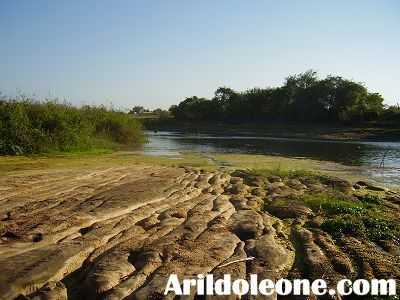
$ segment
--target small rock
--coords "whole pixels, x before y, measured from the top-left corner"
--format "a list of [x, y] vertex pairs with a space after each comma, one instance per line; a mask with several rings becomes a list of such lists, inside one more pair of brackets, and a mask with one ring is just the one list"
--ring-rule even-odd
[[364, 181], [359, 181], [355, 183], [359, 185], [360, 186], [365, 187], [367, 189], [375, 191], [387, 191], [387, 189], [385, 188], [376, 186], [368, 182]]
[[258, 208], [262, 206], [263, 204], [263, 203], [262, 199], [261, 199], [257, 197], [251, 197], [247, 202], [247, 206], [251, 207], [252, 208]]
[[261, 187], [265, 186], [266, 182], [266, 179], [262, 178], [264, 177], [258, 176], [256, 177], [248, 183], [252, 186]]
[[256, 212], [252, 210], [240, 210], [235, 213], [231, 218], [231, 227], [233, 232], [242, 240], [246, 240], [256, 238], [261, 235], [264, 228], [263, 221], [262, 217]]
[[390, 197], [386, 197], [385, 199], [390, 202], [400, 205], [400, 196], [388, 196]]
[[348, 194], [352, 191], [352, 185], [349, 181], [342, 179], [334, 177], [330, 177], [326, 179], [321, 179], [323, 183], [327, 185], [333, 189], [338, 190], [343, 193]]
[[392, 241], [386, 240], [381, 240], [383, 241], [379, 241], [379, 245], [387, 252], [395, 256], [400, 256], [400, 247], [397, 245]]
[[236, 210], [247, 209], [248, 209], [246, 197], [245, 199], [243, 196], [238, 195], [231, 197], [230, 201], [234, 206]]
[[277, 190], [284, 186], [285, 186], [283, 182], [282, 182], [276, 181], [278, 182], [274, 182], [268, 185], [269, 192], [270, 191], [272, 192]]
[[43, 287], [38, 291], [36, 296], [34, 296], [32, 300], [66, 300], [68, 299], [67, 292], [65, 285], [61, 282], [49, 282]]
[[7, 221], [11, 219], [11, 212], [8, 212], [6, 213], [2, 216], [0, 220], [3, 221]]
[[271, 175], [267, 177], [268, 181], [272, 183], [277, 182], [282, 182], [282, 181], [281, 177], [273, 175]]
[[286, 183], [286, 185], [292, 188], [297, 190], [306, 189], [307, 187], [298, 180], [296, 179], [289, 179]]
[[308, 187], [311, 191], [316, 192], [321, 192], [325, 190], [325, 187], [323, 185], [316, 183], [312, 183], [314, 184], [308, 184]]
[[323, 218], [320, 216], [316, 216], [313, 218], [307, 223], [312, 227], [319, 228], [322, 224], [324, 222], [324, 218]]
[[230, 183], [232, 184], [236, 184], [240, 183], [243, 184], [243, 178], [239, 177], [231, 177], [230, 179]]
[[306, 218], [312, 215], [313, 215], [313, 213], [311, 209], [307, 207], [299, 205], [277, 206], [274, 205], [270, 205], [266, 207], [267, 211], [279, 218], [285, 219], [286, 218]]
[[296, 191], [288, 187], [284, 186], [282, 186], [279, 191], [280, 192], [276, 191], [279, 195], [279, 197], [288, 197], [292, 195], [295, 195], [296, 193]]
[[251, 194], [256, 196], [263, 197], [266, 195], [266, 191], [264, 189], [260, 188], [254, 188], [251, 192]]
[[243, 184], [244, 183], [235, 183], [237, 184], [233, 184], [230, 190], [231, 193], [236, 194], [243, 194], [247, 192], [249, 188], [248, 186]]

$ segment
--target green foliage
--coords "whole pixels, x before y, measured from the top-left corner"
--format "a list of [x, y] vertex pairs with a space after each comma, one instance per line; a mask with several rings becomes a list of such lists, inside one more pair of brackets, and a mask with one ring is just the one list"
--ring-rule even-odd
[[367, 234], [370, 240], [377, 241], [381, 240], [398, 239], [400, 236], [400, 227], [395, 223], [391, 221], [386, 220], [377, 218], [362, 218], [363, 222], [367, 230]]
[[170, 111], [177, 120], [189, 120], [202, 121], [206, 120], [236, 122], [260, 121], [260, 122], [273, 120], [282, 121], [303, 121], [340, 122], [373, 120], [383, 113], [383, 97], [376, 93], [369, 93], [364, 85], [341, 77], [328, 76], [324, 79], [319, 79], [316, 72], [311, 70], [301, 74], [289, 76], [282, 87], [261, 89], [255, 88], [242, 92], [238, 92], [226, 87], [221, 87], [216, 90], [214, 98], [210, 100], [194, 96], [186, 99], [177, 105], [171, 107]]
[[[323, 192], [312, 192], [306, 193], [300, 196], [290, 196], [279, 200], [275, 200], [274, 205], [289, 205], [300, 204], [311, 208], [315, 214], [321, 216], [324, 220], [320, 228], [338, 239], [343, 235], [351, 235], [369, 240], [374, 242], [378, 242], [382, 240], [390, 240], [400, 243], [400, 224], [398, 221], [383, 204], [382, 199], [376, 194], [369, 193], [362, 195], [358, 195], [357, 199], [333, 189], [328, 189]], [[279, 168], [270, 170], [257, 170], [252, 174], [264, 176], [277, 175], [283, 178], [292, 178], [297, 179], [301, 182], [305, 182], [317, 185], [321, 183], [329, 185], [331, 178], [326, 176], [308, 172], [300, 171], [285, 171]], [[268, 210], [268, 203], [264, 209]]]
[[400, 226], [395, 222], [377, 218], [372, 218], [366, 216], [362, 217], [346, 214], [327, 219], [322, 224], [320, 228], [336, 237], [340, 237], [343, 234], [347, 234], [367, 238], [375, 242], [382, 240], [398, 240], [400, 236]]
[[326, 193], [318, 193], [316, 194], [306, 194], [296, 199], [300, 202], [326, 217], [325, 221], [321, 224], [321, 229], [331, 234], [336, 237], [346, 234], [367, 238], [372, 241], [376, 242], [380, 240], [398, 240], [400, 237], [400, 226], [397, 221], [389, 220], [380, 208], [380, 200], [378, 196], [366, 195], [359, 201], [352, 200], [343, 195]]
[[334, 214], [347, 214], [355, 216], [360, 216], [365, 212], [364, 208], [356, 202], [350, 201], [339, 197], [341, 196], [325, 193], [319, 193], [315, 194], [306, 194], [300, 197], [300, 201], [315, 211], [321, 211], [329, 215]]
[[193, 96], [194, 97], [187, 98], [183, 101], [177, 106], [172, 106], [170, 109], [171, 114], [177, 119], [182, 120], [194, 120], [198, 121], [203, 120], [215, 120], [219, 119], [222, 114], [223, 104], [215, 101], [208, 100], [204, 98], [200, 98]]
[[396, 105], [390, 106], [385, 109], [383, 115], [383, 119], [389, 121], [389, 122], [393, 122], [399, 124], [400, 122], [400, 105], [398, 104]]
[[56, 101], [49, 101], [41, 102], [30, 99], [17, 100], [13, 99], [2, 99], [0, 103], [0, 154], [27, 154], [54, 151], [84, 151], [99, 147], [109, 148], [120, 144], [129, 145], [142, 143], [144, 139], [140, 123], [131, 116], [127, 114], [102, 107], [87, 107], [77, 108], [65, 103], [61, 104]]
[[360, 200], [360, 201], [364, 203], [375, 204], [380, 204], [381, 202], [381, 198], [379, 196], [371, 194], [366, 194], [364, 195], [356, 197]]
[[359, 217], [350, 215], [346, 215], [340, 216], [334, 218], [330, 218], [324, 221], [321, 226], [321, 229], [329, 233], [335, 237], [339, 237], [343, 234], [347, 234], [364, 237], [365, 235], [366, 229], [362, 221]]
[[144, 113], [146, 111], [144, 107], [142, 106], [134, 106], [129, 112], [129, 114], [134, 114], [138, 115]]

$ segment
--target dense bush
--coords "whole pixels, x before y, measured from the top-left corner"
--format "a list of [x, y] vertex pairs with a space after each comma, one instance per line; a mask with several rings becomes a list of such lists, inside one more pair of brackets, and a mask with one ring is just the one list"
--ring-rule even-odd
[[113, 147], [119, 144], [130, 145], [142, 143], [144, 139], [140, 123], [131, 116], [125, 113], [100, 107], [85, 106], [81, 108], [74, 107], [68, 104], [55, 101], [47, 101], [41, 102], [29, 99], [16, 100], [12, 99], [1, 99], [0, 104], [0, 154], [24, 154], [54, 151], [82, 151], [91, 149], [96, 147], [107, 148]]
[[[282, 87], [270, 88], [256, 88], [247, 90], [243, 92], [238, 92], [226, 87], [217, 88], [214, 98], [210, 99], [194, 97], [187, 98], [178, 104], [171, 107], [170, 111], [177, 120], [214, 121], [239, 122], [290, 121], [303, 122], [307, 121], [332, 122], [355, 122], [375, 120], [384, 114], [383, 97], [376, 93], [370, 93], [364, 85], [341, 77], [329, 76], [324, 79], [319, 79], [315, 71], [308, 71], [301, 74], [289, 76]], [[387, 112], [389, 118], [396, 119], [400, 115], [394, 107]]]

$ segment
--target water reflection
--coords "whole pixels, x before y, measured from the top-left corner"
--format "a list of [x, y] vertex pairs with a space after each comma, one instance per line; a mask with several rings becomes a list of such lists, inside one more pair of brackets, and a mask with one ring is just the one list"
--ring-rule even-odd
[[[255, 136], [223, 136], [204, 134], [190, 134], [175, 132], [148, 132], [149, 143], [144, 146], [144, 153], [152, 155], [177, 155], [181, 152], [190, 151], [205, 153], [209, 152], [226, 153], [242, 153], [276, 155], [280, 155], [290, 157], [302, 157], [341, 163], [346, 165], [361, 166], [369, 167], [367, 171], [372, 176], [394, 183], [400, 184], [400, 143], [396, 142], [362, 142], [330, 141], [295, 139], [278, 138]], [[384, 172], [377, 170], [383, 158], [384, 156], [385, 170]]]

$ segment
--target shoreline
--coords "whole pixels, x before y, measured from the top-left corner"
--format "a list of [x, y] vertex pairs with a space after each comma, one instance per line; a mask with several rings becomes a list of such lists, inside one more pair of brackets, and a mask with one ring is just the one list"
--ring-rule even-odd
[[400, 142], [400, 128], [377, 126], [367, 124], [355, 127], [351, 126], [343, 126], [319, 124], [273, 123], [269, 124], [261, 123], [228, 124], [224, 123], [204, 123], [182, 122], [171, 120], [159, 120], [149, 119], [147, 120], [142, 120], [145, 130], [154, 131], [164, 131], [205, 134], [223, 135], [227, 136], [234, 135], [240, 136], [253, 135], [257, 135], [261, 137], [295, 139], [294, 138], [321, 141], [332, 141], [373, 142]]
[[142, 154], [137, 151], [113, 151], [115, 152], [93, 153], [67, 153], [47, 154], [27, 156], [0, 156], [0, 175], [4, 176], [13, 175], [19, 175], [40, 170], [47, 171], [55, 168], [70, 169], [79, 169], [83, 167], [108, 167], [141, 165], [145, 164], [173, 167], [193, 167], [208, 170], [233, 170], [237, 169], [256, 170], [267, 170], [278, 173], [303, 172], [309, 172], [342, 178], [354, 183], [360, 180], [367, 181], [374, 184], [397, 190], [399, 189], [399, 184], [383, 182], [370, 177], [366, 172], [369, 169], [358, 166], [350, 166], [342, 164], [336, 162], [305, 158], [300, 158], [271, 155], [249, 154], [210, 153], [204, 154], [192, 152], [188, 152], [170, 156], [166, 155], [148, 155]]

